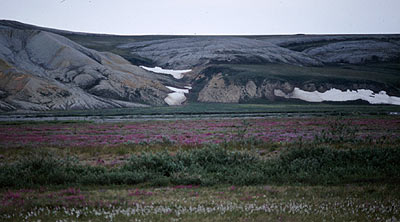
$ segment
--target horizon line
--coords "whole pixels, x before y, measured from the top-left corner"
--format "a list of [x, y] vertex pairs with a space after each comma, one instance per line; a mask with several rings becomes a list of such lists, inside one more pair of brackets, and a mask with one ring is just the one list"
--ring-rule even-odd
[[258, 33], [198, 33], [154, 33], [139, 33], [131, 34], [113, 33], [84, 31], [64, 29], [65, 28], [52, 27], [39, 25], [32, 23], [28, 23], [16, 20], [0, 18], [0, 21], [5, 21], [14, 22], [26, 25], [34, 26], [38, 28], [50, 29], [55, 31], [68, 32], [79, 34], [99, 35], [122, 36], [126, 37], [131, 36], [201, 36], [260, 36], [284, 36], [307, 35], [333, 35], [331, 36], [338, 35], [400, 35], [400, 32], [394, 33], [396, 32], [367, 32], [363, 33], [357, 32], [348, 32], [326, 33], [322, 32], [308, 33], [304, 32], [304, 33], [293, 32], [281, 33], [267, 33], [262, 34]]

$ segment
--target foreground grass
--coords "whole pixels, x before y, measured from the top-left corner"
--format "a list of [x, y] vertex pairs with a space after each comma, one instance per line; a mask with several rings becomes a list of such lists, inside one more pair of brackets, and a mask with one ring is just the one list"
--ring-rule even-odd
[[[331, 130], [323, 132], [310, 141], [297, 140], [284, 143], [270, 143], [239, 136], [248, 132], [248, 129], [238, 128], [237, 134], [239, 139], [215, 145], [209, 144], [186, 146], [166, 141], [160, 143], [134, 144], [116, 146], [76, 147], [18, 147], [2, 148], [0, 154], [0, 221], [229, 221], [395, 221], [400, 218], [400, 167], [398, 163], [400, 152], [398, 140], [382, 134], [379, 139], [357, 138], [350, 125], [334, 121]], [[387, 125], [381, 124], [382, 130], [388, 129]], [[379, 134], [379, 130], [367, 128], [375, 133]], [[87, 124], [78, 122], [73, 124]]]
[[334, 186], [221, 186], [206, 187], [187, 185], [183, 186], [145, 188], [136, 186], [80, 187], [60, 188], [54, 187], [26, 190], [4, 190], [0, 192], [0, 198], [2, 202], [0, 209], [0, 220], [5, 221], [146, 221], [278, 221], [385, 221], [400, 217], [400, 191], [398, 186], [390, 185], [368, 185], [356, 186], [352, 185]]
[[229, 221], [395, 221], [400, 218], [400, 168], [398, 164], [400, 153], [398, 148], [360, 148], [356, 149], [319, 147], [293, 148], [275, 157], [265, 158], [251, 151], [234, 151], [218, 147], [206, 147], [177, 153], [164, 152], [135, 154], [125, 163], [114, 167], [99, 165], [92, 166], [73, 158], [59, 158], [47, 152], [40, 152], [0, 166], [0, 221]]

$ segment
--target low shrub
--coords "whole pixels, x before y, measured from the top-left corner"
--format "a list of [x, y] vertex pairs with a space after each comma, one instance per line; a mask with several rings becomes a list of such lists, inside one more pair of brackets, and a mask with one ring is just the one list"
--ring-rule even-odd
[[174, 155], [165, 152], [155, 153], [144, 153], [132, 156], [129, 161], [118, 168], [108, 168], [100, 166], [81, 165], [77, 162], [70, 159], [64, 159], [48, 153], [39, 153], [12, 163], [0, 165], [0, 187], [27, 187], [31, 186], [79, 184], [92, 185], [132, 184], [147, 183], [153, 186], [162, 186], [182, 184], [209, 185], [223, 184], [242, 185], [271, 184], [330, 184], [376, 182], [400, 182], [400, 166], [398, 162], [400, 158], [400, 149], [392, 148], [379, 148], [337, 149], [320, 147], [294, 148], [282, 153], [279, 157], [271, 159], [263, 159], [255, 153], [231, 151], [220, 146], [209, 146], [197, 150], [181, 151]]

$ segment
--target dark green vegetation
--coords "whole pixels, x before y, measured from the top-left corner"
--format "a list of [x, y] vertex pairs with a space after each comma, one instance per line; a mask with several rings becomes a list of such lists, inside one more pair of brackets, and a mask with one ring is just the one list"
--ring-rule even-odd
[[[44, 141], [50, 141], [42, 134], [33, 134], [27, 137], [19, 136], [26, 143], [19, 148], [3, 148], [1, 158], [7, 157], [0, 167], [0, 187], [28, 187], [46, 185], [95, 185], [140, 184], [155, 186], [165, 186], [173, 184], [197, 184], [206, 186], [221, 184], [249, 185], [268, 184], [335, 184], [373, 182], [384, 183], [394, 183], [400, 180], [400, 166], [396, 163], [400, 156], [396, 136], [398, 122], [395, 117], [366, 117], [360, 118], [349, 117], [325, 119], [313, 118], [309, 121], [302, 122], [303, 118], [286, 118], [268, 119], [263, 124], [268, 130], [283, 129], [279, 134], [270, 134], [277, 138], [281, 133], [292, 139], [278, 142], [271, 140], [260, 140], [253, 136], [263, 131], [251, 132], [249, 123], [245, 121], [233, 129], [230, 140], [225, 139], [217, 145], [195, 143], [191, 144], [180, 143], [169, 140], [166, 133], [162, 133], [164, 139], [153, 143], [149, 140], [133, 143], [125, 143], [114, 146], [100, 145], [92, 146], [74, 147], [55, 147], [53, 143], [43, 143], [39, 146], [28, 147], [26, 140], [33, 142], [37, 138]], [[177, 126], [207, 126], [205, 135], [222, 134], [222, 126], [235, 124], [234, 120], [223, 122], [203, 121], [187, 121], [156, 122], [157, 128], [165, 127], [170, 131]], [[112, 124], [102, 129], [100, 125], [89, 125], [89, 131], [81, 130], [79, 134], [87, 134], [85, 140], [95, 138], [105, 131], [119, 132], [117, 140], [121, 140], [124, 133], [117, 130], [123, 128], [124, 124]], [[72, 135], [62, 137], [73, 141], [79, 126], [85, 126], [85, 122], [59, 121], [61, 122], [46, 122], [43, 129], [57, 131], [57, 125], [65, 123], [70, 127], [66, 131], [62, 131], [61, 135], [67, 135], [71, 131]], [[126, 125], [131, 133], [148, 135], [156, 129], [146, 127], [155, 122], [143, 123]], [[2, 134], [14, 133], [25, 126], [27, 130], [24, 135], [32, 132], [40, 132], [42, 128], [30, 128], [32, 122], [25, 125], [19, 125], [15, 128], [5, 126], [10, 132]], [[108, 156], [119, 161], [106, 165], [103, 158]], [[25, 124], [25, 122], [8, 122], [4, 124]], [[301, 134], [300, 130], [312, 130], [305, 134]], [[201, 130], [197, 129], [197, 135], [205, 134]], [[324, 125], [324, 128], [317, 128], [315, 124]], [[296, 124], [303, 127], [296, 129]], [[101, 128], [99, 132], [95, 131], [96, 128]], [[101, 142], [106, 141], [108, 134]], [[140, 131], [134, 131], [137, 126]], [[93, 158], [99, 158], [94, 163]], [[368, 134], [372, 130], [376, 133]], [[364, 127], [361, 132], [359, 127]], [[257, 123], [262, 121], [255, 119]]]
[[251, 65], [225, 65], [213, 66], [208, 69], [214, 69], [209, 71], [212, 73], [226, 73], [225, 79], [244, 84], [247, 82], [242, 82], [240, 81], [251, 79], [256, 82], [268, 78], [283, 81], [288, 81], [296, 83], [311, 82], [318, 84], [318, 83], [345, 84], [353, 83], [364, 84], [375, 82], [388, 85], [396, 88], [400, 88], [400, 64], [396, 63], [376, 63], [378, 64], [356, 65], [348, 65], [316, 67], [306, 67], [283, 64]]
[[41, 124], [73, 124], [86, 123], [90, 123], [93, 121], [77, 120], [49, 120], [45, 121], [0, 121], [0, 125], [24, 125]]
[[299, 148], [286, 151], [276, 158], [264, 159], [253, 153], [229, 151], [221, 147], [213, 146], [196, 150], [180, 151], [175, 156], [166, 152], [154, 153], [143, 153], [139, 155], [132, 155], [129, 161], [117, 168], [108, 168], [100, 166], [87, 166], [81, 165], [72, 158], [65, 159], [56, 157], [47, 153], [38, 153], [9, 164], [5, 164], [0, 167], [0, 187], [27, 187], [49, 185], [101, 185], [134, 184], [144, 183], [153, 186], [165, 186], [173, 184], [193, 184], [206, 186], [221, 184], [246, 185], [271, 184], [339, 184], [368, 182], [391, 183], [398, 183], [400, 179], [400, 167], [398, 163], [400, 152], [399, 148], [380, 148], [338, 149], [318, 147]]
[[[224, 115], [228, 117], [232, 117], [238, 114], [244, 114], [264, 116], [280, 116], [284, 117], [290, 115], [308, 115], [312, 116], [337, 115], [387, 115], [393, 112], [400, 112], [400, 106], [390, 105], [377, 105], [355, 104], [317, 103], [312, 104], [299, 101], [299, 103], [277, 102], [266, 104], [264, 100], [263, 104], [232, 104], [210, 103], [190, 103], [179, 106], [162, 106], [158, 107], [113, 109], [91, 110], [77, 110], [55, 111], [20, 113], [16, 114], [2, 113], [0, 115], [5, 118], [14, 116], [25, 117], [59, 117], [76, 116], [80, 117], [103, 116], [122, 116], [127, 119], [132, 118], [139, 120], [142, 118], [148, 118], [147, 115], [153, 116], [160, 115], [168, 115], [174, 118], [180, 118], [184, 117], [189, 118], [207, 118], [207, 114], [213, 114]], [[201, 115], [199, 116], [192, 116], [194, 115]]]

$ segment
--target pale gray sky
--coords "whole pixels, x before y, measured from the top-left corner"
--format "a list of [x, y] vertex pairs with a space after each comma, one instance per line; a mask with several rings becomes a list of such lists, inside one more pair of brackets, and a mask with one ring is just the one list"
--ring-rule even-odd
[[0, 18], [19, 21], [36, 25], [67, 30], [97, 33], [124, 34], [290, 34], [303, 33], [307, 34], [362, 33], [400, 33], [400, 0], [141, 0], [36, 0], [0, 0]]

